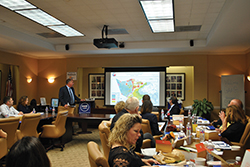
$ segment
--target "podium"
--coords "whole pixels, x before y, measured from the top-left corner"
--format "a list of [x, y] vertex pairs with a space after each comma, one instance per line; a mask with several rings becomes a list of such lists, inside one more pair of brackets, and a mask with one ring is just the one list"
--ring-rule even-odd
[[91, 108], [95, 108], [95, 100], [85, 100], [87, 101], [83, 101], [79, 102], [79, 109], [78, 107], [79, 114], [90, 113], [91, 112]]

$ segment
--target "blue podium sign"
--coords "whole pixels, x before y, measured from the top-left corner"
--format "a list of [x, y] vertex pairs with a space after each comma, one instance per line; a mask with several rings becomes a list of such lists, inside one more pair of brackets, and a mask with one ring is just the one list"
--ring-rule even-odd
[[88, 113], [90, 113], [91, 109], [91, 107], [89, 103], [83, 102], [84, 103], [80, 103], [79, 106], [79, 114]]

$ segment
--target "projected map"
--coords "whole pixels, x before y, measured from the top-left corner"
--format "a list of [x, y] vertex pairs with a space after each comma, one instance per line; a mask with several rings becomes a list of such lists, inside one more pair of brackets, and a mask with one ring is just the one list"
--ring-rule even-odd
[[160, 76], [159, 72], [146, 72], [148, 73], [142, 72], [115, 72], [117, 73], [112, 73], [111, 78], [111, 103], [115, 105], [118, 101], [126, 101], [127, 98], [132, 97], [136, 97], [140, 100], [140, 104], [141, 106], [141, 101], [144, 94], [148, 94], [151, 98], [152, 103], [155, 105], [159, 105], [159, 91], [160, 87], [159, 84]]

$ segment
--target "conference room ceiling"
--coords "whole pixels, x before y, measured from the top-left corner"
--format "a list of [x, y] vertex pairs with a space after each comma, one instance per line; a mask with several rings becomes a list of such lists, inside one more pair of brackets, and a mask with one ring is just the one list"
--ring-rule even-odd
[[[170, 33], [153, 33], [150, 28], [138, 0], [29, 0], [29, 2], [58, 19], [69, 25], [85, 35], [84, 37], [65, 37], [4, 7], [0, 6], [0, 50], [30, 57], [41, 59], [52, 58], [75, 57], [81, 57], [95, 55], [106, 56], [123, 54], [144, 53], [187, 54], [243, 54], [249, 52], [250, 46], [250, 0], [174, 0], [174, 7], [175, 25], [178, 32]], [[114, 38], [119, 42], [124, 42], [125, 48], [101, 49], [96, 48], [93, 44], [93, 39], [97, 38], [101, 38], [101, 31], [104, 25], [108, 25], [108, 28], [114, 30], [114, 34], [109, 34], [108, 38]], [[195, 26], [194, 28], [200, 27], [200, 31], [190, 31], [191, 26]], [[115, 29], [122, 29], [128, 33], [120, 33]], [[190, 40], [194, 40], [194, 46], [190, 48]], [[66, 44], [69, 44], [69, 50], [64, 49]]]

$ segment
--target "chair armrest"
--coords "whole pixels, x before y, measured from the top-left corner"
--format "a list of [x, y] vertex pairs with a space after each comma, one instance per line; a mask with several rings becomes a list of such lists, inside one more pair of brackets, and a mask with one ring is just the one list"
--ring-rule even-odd
[[144, 141], [143, 139], [142, 147], [140, 148], [151, 148], [151, 140], [149, 139], [145, 139]]
[[243, 144], [235, 142], [231, 142], [232, 145], [241, 146], [242, 148]]
[[57, 135], [54, 133], [56, 133], [55, 129], [56, 131], [56, 126], [54, 125], [43, 125], [42, 129], [43, 127], [42, 135], [41, 133], [40, 137], [45, 138], [52, 138], [52, 136]]
[[50, 124], [54, 125], [55, 123], [55, 121], [51, 121], [53, 122]]

